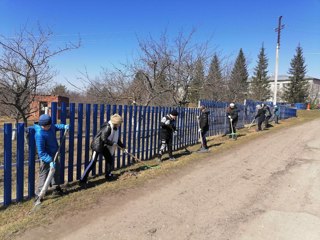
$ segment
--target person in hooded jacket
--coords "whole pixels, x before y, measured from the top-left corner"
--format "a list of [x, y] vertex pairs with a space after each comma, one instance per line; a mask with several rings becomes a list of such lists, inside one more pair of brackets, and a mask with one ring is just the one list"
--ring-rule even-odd
[[163, 117], [162, 118], [160, 122], [160, 132], [161, 144], [158, 156], [158, 161], [161, 162], [162, 160], [162, 155], [164, 154], [166, 147], [168, 148], [169, 160], [173, 161], [177, 160], [173, 157], [172, 151], [172, 147], [173, 135], [177, 134], [175, 123], [176, 117], [177, 119], [178, 114], [177, 110], [172, 110], [170, 113]]
[[257, 112], [256, 116], [255, 114], [255, 119], [258, 119], [258, 126], [257, 131], [261, 131], [262, 129], [262, 124], [265, 120], [265, 109], [260, 105], [258, 105], [256, 106]]
[[198, 130], [200, 134], [202, 140], [201, 141], [201, 147], [200, 151], [208, 151], [207, 141], [206, 139], [206, 135], [209, 130], [209, 116], [210, 112], [206, 107], [202, 105], [200, 108], [200, 116], [198, 116], [199, 124], [199, 130]]
[[265, 116], [265, 121], [264, 119], [265, 128], [267, 128], [271, 125], [269, 125], [269, 121], [272, 116], [272, 114], [269, 106], [268, 105], [264, 105], [263, 110], [264, 108]]
[[40, 164], [39, 177], [38, 186], [35, 193], [35, 201], [37, 201], [39, 197], [38, 197], [43, 187], [48, 175], [51, 168], [56, 168], [55, 173], [53, 178], [51, 184], [54, 188], [53, 195], [63, 195], [64, 193], [60, 186], [60, 174], [59, 176], [60, 168], [60, 164], [59, 159], [54, 160], [55, 155], [59, 148], [58, 143], [55, 132], [61, 130], [65, 130], [69, 129], [69, 125], [63, 124], [56, 124], [52, 125], [52, 120], [50, 115], [46, 114], [42, 114], [39, 118], [38, 122], [34, 124], [35, 136], [35, 142]]
[[[226, 113], [227, 116], [229, 121], [229, 138], [236, 138], [235, 133], [236, 135], [236, 127], [238, 120], [238, 110], [236, 106], [233, 102], [231, 102], [228, 107]], [[235, 134], [231, 135], [232, 131]]]
[[111, 173], [114, 167], [114, 153], [118, 146], [123, 149], [124, 153], [128, 152], [127, 151], [124, 145], [121, 141], [119, 135], [119, 128], [123, 121], [121, 116], [119, 114], [115, 114], [111, 116], [110, 120], [103, 123], [99, 131], [94, 138], [91, 144], [92, 155], [91, 159], [89, 163], [85, 169], [80, 179], [79, 184], [81, 186], [85, 186], [87, 182], [88, 176], [91, 171], [94, 167], [98, 158], [99, 154], [102, 154], [106, 162], [106, 172], [105, 177], [107, 181], [115, 180], [116, 177]]
[[279, 124], [280, 111], [278, 106], [276, 105], [275, 105], [273, 110], [274, 112], [275, 123], [278, 124]]

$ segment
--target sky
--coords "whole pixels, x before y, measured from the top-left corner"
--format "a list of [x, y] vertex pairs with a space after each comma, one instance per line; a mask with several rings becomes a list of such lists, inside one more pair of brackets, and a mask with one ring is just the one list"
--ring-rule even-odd
[[119, 0], [115, 1], [97, 0], [86, 1], [82, 0], [58, 0], [52, 1], [30, 0], [0, 0], [0, 35], [8, 37], [14, 36], [22, 26], [35, 29], [38, 24], [52, 30], [54, 37], [50, 43], [53, 48], [61, 46], [70, 41], [76, 42], [80, 36], [82, 44], [80, 49], [69, 51], [55, 57], [51, 63], [53, 67], [58, 73], [54, 80], [72, 89], [66, 80], [75, 84], [82, 73], [87, 72], [92, 77], [99, 76], [104, 68], [109, 69], [120, 66], [124, 63], [132, 61], [138, 52], [138, 39], [146, 39], [149, 35], [156, 39], [165, 31], [173, 39], [182, 31], [188, 34], [192, 29], [196, 29], [194, 41], [203, 43], [209, 40], [209, 48], [228, 58], [235, 59], [241, 47], [248, 62], [248, 70], [251, 77], [260, 49], [263, 43], [269, 62], [268, 70], [270, 75], [274, 74], [276, 52], [278, 19], [281, 15], [284, 28], [281, 32], [281, 43], [279, 53], [279, 75], [287, 74], [290, 67], [290, 62], [294, 56], [298, 45], [302, 47], [308, 75], [320, 79], [320, 0], [241, 0], [196, 0]]

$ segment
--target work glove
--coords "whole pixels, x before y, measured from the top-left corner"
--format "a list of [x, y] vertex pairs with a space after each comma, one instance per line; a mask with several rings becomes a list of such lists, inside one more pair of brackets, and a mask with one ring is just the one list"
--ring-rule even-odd
[[165, 123], [165, 125], [169, 125], [170, 124], [170, 120], [166, 120]]
[[50, 168], [56, 168], [56, 163], [52, 161], [51, 163], [50, 161]]
[[197, 116], [197, 119], [201, 118], [199, 117], [201, 116]]
[[175, 137], [177, 135], [177, 131], [174, 131], [173, 134]]
[[199, 127], [198, 132], [202, 132], [202, 129], [200, 128]]
[[128, 154], [128, 153], [127, 149], [124, 149], [123, 152], [124, 154]]
[[231, 119], [231, 116], [229, 114], [228, 118]]
[[64, 126], [65, 131], [66, 130], [69, 130], [69, 125], [68, 124]]

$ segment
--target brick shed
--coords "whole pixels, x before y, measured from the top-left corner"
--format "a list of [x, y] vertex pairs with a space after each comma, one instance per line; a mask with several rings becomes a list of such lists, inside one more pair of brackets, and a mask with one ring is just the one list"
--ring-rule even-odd
[[[38, 120], [40, 115], [45, 113], [45, 108], [48, 107], [49, 107], [49, 112], [48, 110], [49, 115], [51, 113], [50, 109], [51, 105], [52, 102], [56, 102], [58, 103], [58, 107], [60, 107], [62, 102], [65, 102], [67, 105], [68, 107], [69, 103], [69, 98], [67, 97], [56, 95], [36, 95], [32, 104], [31, 103], [31, 107], [32, 111], [36, 111], [30, 116], [29, 120], [37, 121]], [[57, 117], [60, 118], [60, 111], [58, 111], [58, 113]]]

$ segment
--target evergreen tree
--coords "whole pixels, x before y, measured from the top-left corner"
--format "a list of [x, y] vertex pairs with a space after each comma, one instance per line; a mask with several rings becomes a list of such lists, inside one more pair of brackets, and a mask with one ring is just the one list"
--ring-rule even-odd
[[204, 90], [204, 97], [215, 101], [221, 101], [224, 99], [225, 89], [225, 85], [223, 79], [220, 63], [220, 61], [217, 55], [215, 54], [212, 59], [211, 63], [210, 64], [209, 71], [207, 77], [207, 79]]
[[203, 89], [202, 88], [204, 84], [205, 78], [204, 67], [203, 60], [200, 58], [195, 62], [193, 78], [190, 84], [189, 98], [190, 102], [195, 103], [197, 103], [200, 99], [202, 97], [202, 93]]
[[296, 48], [296, 54], [291, 61], [290, 66], [291, 66], [288, 73], [290, 82], [287, 87], [286, 85], [285, 87], [283, 97], [287, 102], [292, 103], [296, 103], [305, 102], [306, 99], [308, 95], [309, 85], [307, 81], [305, 79], [306, 72], [306, 68], [305, 61], [303, 55], [303, 51], [300, 45]]
[[268, 70], [267, 72], [268, 64], [268, 60], [265, 53], [265, 49], [263, 45], [261, 46], [260, 52], [258, 56], [257, 66], [255, 67], [250, 89], [250, 97], [255, 100], [264, 101], [265, 101], [271, 97], [271, 94], [270, 85], [268, 81]]
[[228, 86], [229, 88], [229, 100], [234, 101], [242, 101], [247, 97], [248, 89], [248, 74], [246, 60], [243, 52], [241, 48], [236, 59], [233, 69], [232, 69], [230, 78]]

